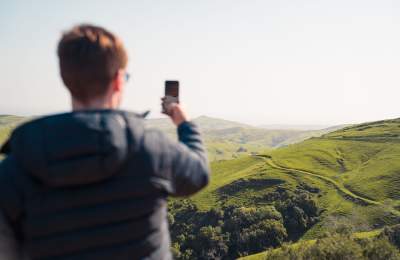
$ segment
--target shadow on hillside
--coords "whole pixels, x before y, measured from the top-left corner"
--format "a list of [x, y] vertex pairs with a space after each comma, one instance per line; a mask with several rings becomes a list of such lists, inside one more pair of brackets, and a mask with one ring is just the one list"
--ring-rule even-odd
[[275, 186], [285, 183], [286, 182], [280, 179], [239, 179], [229, 184], [222, 187], [217, 190], [219, 194], [229, 195], [233, 195], [241, 191], [250, 189], [256, 191], [257, 191]]

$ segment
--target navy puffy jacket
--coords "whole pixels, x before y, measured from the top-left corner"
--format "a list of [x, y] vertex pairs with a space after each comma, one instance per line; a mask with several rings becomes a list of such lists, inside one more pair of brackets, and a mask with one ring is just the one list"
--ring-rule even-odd
[[206, 153], [196, 126], [190, 122], [184, 122], [178, 128], [179, 143], [172, 141], [159, 131], [146, 129], [142, 118], [136, 114], [120, 110], [92, 110], [67, 113], [43, 117], [24, 124], [17, 128], [2, 149], [7, 156], [0, 164], [0, 208], [14, 231], [19, 242], [26, 250], [31, 259], [131, 259], [171, 259], [170, 240], [167, 219], [167, 205], [166, 200], [168, 196], [187, 196], [195, 193], [207, 185], [209, 178], [209, 168]]

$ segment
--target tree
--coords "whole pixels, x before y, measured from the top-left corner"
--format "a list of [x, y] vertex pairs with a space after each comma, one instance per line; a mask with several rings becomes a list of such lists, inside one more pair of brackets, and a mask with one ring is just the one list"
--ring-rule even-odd
[[196, 252], [198, 252], [198, 259], [221, 259], [227, 254], [228, 250], [227, 241], [228, 243], [229, 237], [227, 234], [223, 234], [221, 229], [222, 228], [218, 227], [207, 226], [200, 228], [198, 236], [196, 238], [193, 242], [193, 247]]
[[385, 227], [383, 231], [380, 236], [381, 237], [385, 237], [393, 244], [398, 248], [400, 248], [400, 224], [389, 227]]

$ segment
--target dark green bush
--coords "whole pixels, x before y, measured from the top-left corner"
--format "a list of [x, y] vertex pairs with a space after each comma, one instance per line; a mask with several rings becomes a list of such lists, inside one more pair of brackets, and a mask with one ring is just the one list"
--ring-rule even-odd
[[335, 234], [328, 237], [318, 239], [314, 244], [307, 241], [301, 242], [295, 246], [285, 245], [280, 250], [271, 250], [267, 252], [266, 259], [277, 260], [283, 259], [294, 260], [352, 260], [356, 259], [363, 260], [396, 260], [400, 259], [400, 255], [398, 249], [393, 245], [384, 237], [379, 237], [371, 239], [357, 239], [349, 235]]
[[168, 218], [170, 226], [172, 245], [172, 251], [176, 259], [231, 259], [263, 251], [269, 248], [281, 246], [283, 242], [299, 237], [318, 220], [319, 210], [315, 201], [308, 191], [299, 189], [294, 192], [287, 191], [283, 189], [277, 189], [271, 198], [275, 198], [266, 206], [258, 207], [243, 207], [229, 206], [202, 212], [189, 200], [175, 200], [169, 203], [169, 213]]
[[400, 224], [392, 226], [388, 227], [385, 227], [383, 231], [380, 236], [384, 236], [393, 244], [398, 248], [400, 249]]

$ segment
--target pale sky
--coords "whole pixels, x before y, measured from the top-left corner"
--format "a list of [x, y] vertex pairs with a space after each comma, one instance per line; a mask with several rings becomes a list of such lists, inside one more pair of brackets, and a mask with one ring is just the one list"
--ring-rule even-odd
[[152, 117], [160, 117], [159, 99], [163, 93], [164, 79], [178, 79], [181, 83], [181, 99], [192, 117], [205, 115], [255, 124], [319, 124], [330, 125], [368, 121], [400, 117], [400, 1], [376, 0], [202, 0], [139, 0], [85, 1], [81, 0], [55, 1], [34, 1], [0, 0], [0, 114], [38, 115], [62, 112], [70, 109], [69, 96], [60, 79], [56, 54], [56, 46], [62, 31], [82, 22], [88, 22], [103, 26], [119, 35], [125, 43], [130, 57], [129, 70], [131, 74], [122, 108], [137, 111], [152, 110]]

